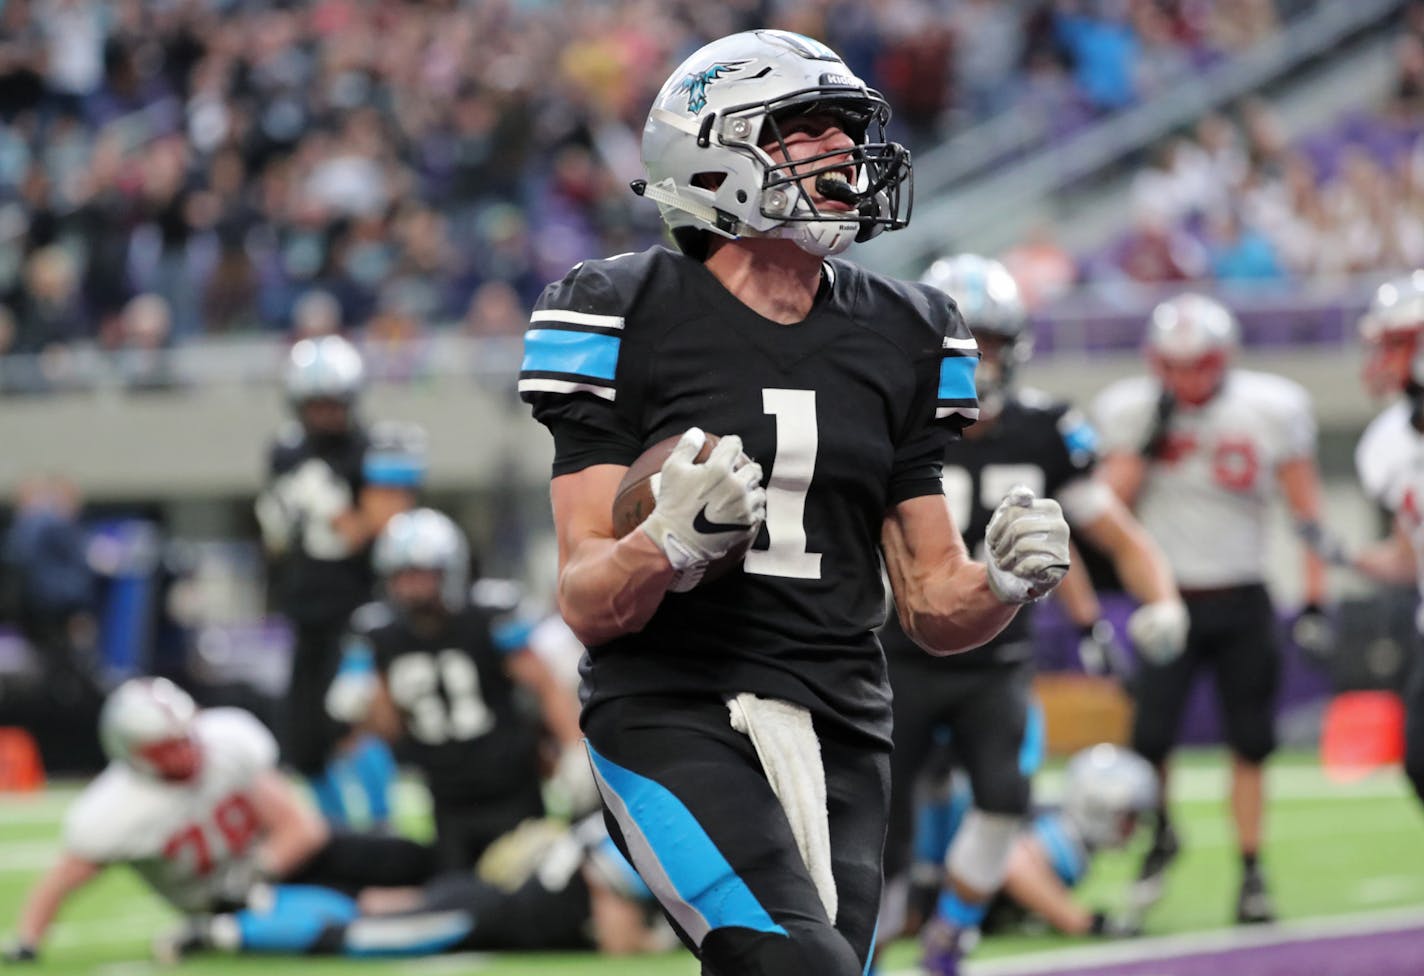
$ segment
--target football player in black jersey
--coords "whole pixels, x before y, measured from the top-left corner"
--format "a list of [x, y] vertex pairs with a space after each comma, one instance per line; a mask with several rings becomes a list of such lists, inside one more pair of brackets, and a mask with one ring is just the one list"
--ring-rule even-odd
[[[971, 254], [935, 261], [921, 281], [954, 298], [982, 354], [975, 380], [980, 411], [978, 422], [944, 450], [944, 494], [970, 548], [982, 545], [997, 507], [1014, 484], [1057, 499], [1073, 528], [1109, 555], [1134, 596], [1142, 602], [1127, 628], [1135, 643], [1167, 643], [1179, 650], [1186, 636], [1186, 617], [1166, 562], [1156, 545], [1106, 486], [1093, 479], [1095, 434], [1084, 418], [1067, 405], [1014, 385], [1015, 370], [1032, 353], [1028, 324], [1016, 283], [1003, 264]], [[928, 970], [939, 975], [953, 973], [993, 894], [1002, 886], [1012, 845], [1029, 810], [1031, 764], [1024, 757], [1042, 748], [1041, 718], [1031, 704], [1034, 665], [1030, 616], [1021, 613], [983, 647], [949, 658], [929, 658], [891, 621], [883, 635], [894, 694], [891, 826], [886, 858], [887, 877], [896, 877], [906, 866], [911, 838], [915, 787], [939, 729], [948, 729], [957, 759], [968, 773], [975, 801], [947, 856], [945, 884], [933, 917], [922, 930]]]
[[[871, 274], [832, 255], [908, 219], [911, 173], [907, 151], [884, 138], [889, 106], [824, 45], [798, 34], [762, 29], [728, 36], [695, 52], [667, 79], [650, 112], [642, 139], [647, 178], [633, 188], [658, 204], [678, 246], [582, 263], [544, 291], [532, 317], [519, 389], [556, 442], [551, 495], [560, 555], [558, 606], [585, 646], [583, 730], [613, 834], [707, 973], [856, 976], [868, 962], [878, 910], [889, 782], [890, 691], [875, 631], [884, 615], [883, 558], [907, 632], [936, 654], [981, 644], [1057, 583], [1068, 562], [1067, 528], [1056, 503], [1017, 490], [992, 521], [988, 564], [972, 561], [943, 499], [939, 470], [944, 443], [975, 417], [974, 344], [952, 302], [936, 290]], [[654, 511], [636, 531], [615, 539], [610, 509], [625, 470], [649, 447], [676, 434], [683, 438], [662, 467]], [[739, 569], [698, 586], [705, 566], [752, 539]], [[706, 430], [722, 437], [705, 463], [692, 463]]]
[[284, 376], [287, 396], [297, 420], [281, 432], [271, 449], [266, 484], [256, 500], [256, 514], [271, 562], [274, 603], [294, 628], [295, 643], [281, 732], [285, 761], [310, 780], [323, 814], [336, 823], [346, 822], [345, 806], [335, 772], [327, 766], [345, 729], [327, 715], [322, 702], [340, 661], [342, 636], [354, 610], [371, 599], [370, 543], [392, 515], [411, 506], [425, 472], [423, 433], [407, 425], [378, 425], [369, 433], [355, 414], [365, 371], [358, 351], [339, 335], [299, 341], [292, 347]]
[[[489, 611], [469, 600], [469, 554], [462, 532], [445, 514], [423, 507], [394, 516], [375, 544], [373, 560], [385, 593], [386, 621], [365, 630], [377, 673], [369, 715], [370, 726], [399, 745], [402, 756], [422, 771], [432, 798], [437, 850], [444, 867], [469, 869], [492, 841], [526, 819], [544, 816], [540, 770], [540, 714], [569, 757], [562, 764], [588, 770], [580, 745], [576, 699], [526, 643], [527, 626], [497, 627]], [[515, 686], [528, 688], [539, 708], [524, 707]]]
[[650, 891], [609, 838], [601, 816], [595, 814], [572, 825], [552, 819], [527, 821], [494, 843], [475, 871], [447, 872], [417, 887], [365, 887], [357, 897], [312, 886], [275, 888], [239, 913], [208, 916], [186, 925], [182, 942], [159, 957], [172, 962], [197, 952], [260, 953], [397, 957], [427, 955], [440, 952], [596, 950], [610, 956], [666, 951], [675, 944], [675, 937], [656, 911]]

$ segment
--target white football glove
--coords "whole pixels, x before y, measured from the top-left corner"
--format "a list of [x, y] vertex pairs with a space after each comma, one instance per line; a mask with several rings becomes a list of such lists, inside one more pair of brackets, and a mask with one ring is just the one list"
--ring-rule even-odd
[[564, 747], [547, 785], [552, 794], [553, 805], [570, 820], [575, 820], [600, 808], [601, 800], [589, 757], [585, 748], [581, 743]]
[[695, 586], [707, 564], [754, 538], [765, 519], [766, 493], [761, 484], [762, 468], [743, 453], [739, 435], [722, 436], [704, 463], [693, 463], [706, 440], [705, 432], [695, 427], [686, 431], [661, 468], [654, 511], [642, 523], [641, 529], [661, 548], [678, 574], [670, 588], [678, 592]]
[[994, 512], [986, 529], [988, 583], [995, 595], [1006, 604], [1023, 604], [1038, 600], [1056, 587], [1066, 573], [1069, 565], [1069, 529], [1056, 500], [1036, 498], [1031, 490], [1021, 484], [1012, 488]]
[[1141, 605], [1129, 617], [1126, 624], [1127, 635], [1142, 658], [1155, 665], [1165, 665], [1178, 657], [1185, 647], [1189, 626], [1189, 617], [1185, 606], [1180, 600], [1163, 600]]
[[296, 515], [286, 503], [279, 493], [269, 489], [262, 492], [257, 496], [255, 503], [255, 512], [264, 545], [269, 554], [282, 557], [286, 552], [297, 521]]

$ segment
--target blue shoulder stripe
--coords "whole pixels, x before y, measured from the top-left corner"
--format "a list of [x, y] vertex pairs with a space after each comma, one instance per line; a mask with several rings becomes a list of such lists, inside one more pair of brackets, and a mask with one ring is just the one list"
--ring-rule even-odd
[[960, 402], [974, 400], [976, 396], [975, 381], [975, 373], [977, 366], [977, 357], [959, 355], [945, 356], [941, 361], [938, 390], [938, 399], [942, 401]]
[[542, 328], [529, 330], [525, 336], [525, 355], [521, 368], [522, 373], [546, 374], [551, 373], [609, 381], [615, 378], [621, 340], [618, 336], [594, 332]]

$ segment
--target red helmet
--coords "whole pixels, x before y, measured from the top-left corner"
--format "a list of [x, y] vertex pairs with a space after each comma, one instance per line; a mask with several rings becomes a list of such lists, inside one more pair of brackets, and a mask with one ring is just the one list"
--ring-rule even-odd
[[1148, 357], [1163, 384], [1179, 402], [1188, 406], [1201, 406], [1215, 396], [1224, 381], [1226, 370], [1240, 343], [1240, 327], [1234, 314], [1217, 300], [1202, 294], [1186, 293], [1160, 303], [1153, 311], [1148, 325], [1145, 349]]

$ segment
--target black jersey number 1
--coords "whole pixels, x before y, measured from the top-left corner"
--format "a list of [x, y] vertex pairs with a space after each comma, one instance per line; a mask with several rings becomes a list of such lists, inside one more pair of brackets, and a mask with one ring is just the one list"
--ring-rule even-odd
[[808, 551], [804, 517], [807, 497], [815, 469], [818, 440], [815, 390], [763, 389], [763, 411], [776, 419], [776, 449], [767, 486], [766, 526], [769, 543], [767, 549], [755, 549], [747, 553], [744, 565], [745, 572], [759, 575], [801, 579], [820, 579], [822, 554]]

